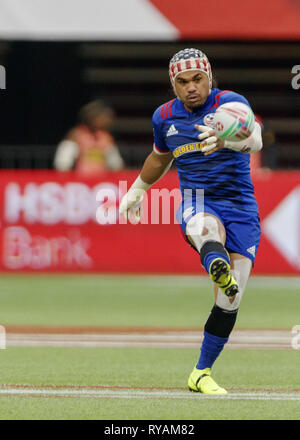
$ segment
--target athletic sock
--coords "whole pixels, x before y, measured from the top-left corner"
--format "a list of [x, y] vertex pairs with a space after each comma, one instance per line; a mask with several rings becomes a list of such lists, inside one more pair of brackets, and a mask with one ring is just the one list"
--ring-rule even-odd
[[202, 342], [200, 358], [195, 368], [199, 369], [212, 368], [215, 361], [223, 349], [224, 345], [225, 345], [229, 338], [222, 338], [208, 333], [204, 331], [204, 337]]
[[212, 368], [215, 361], [220, 354], [229, 338], [229, 336], [235, 324], [238, 310], [228, 311], [221, 308], [216, 305], [214, 305], [209, 316], [204, 328], [204, 337], [202, 343], [200, 355], [196, 368], [199, 369]]
[[221, 258], [227, 262], [229, 265], [230, 263], [229, 255], [223, 245], [219, 242], [211, 240], [210, 240], [206, 242], [205, 242], [200, 251], [200, 254], [201, 264], [209, 274], [209, 268], [213, 260], [217, 258]]

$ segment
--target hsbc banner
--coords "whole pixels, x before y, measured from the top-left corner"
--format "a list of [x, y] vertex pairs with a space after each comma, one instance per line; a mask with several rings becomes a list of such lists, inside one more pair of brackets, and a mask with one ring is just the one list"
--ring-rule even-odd
[[[149, 190], [143, 204], [143, 214], [141, 223], [135, 224], [133, 219], [118, 218], [119, 201], [138, 175], [137, 171], [124, 170], [116, 173], [106, 173], [97, 178], [81, 178], [75, 173], [61, 173], [53, 171], [2, 171], [0, 179], [0, 270], [14, 272], [26, 271], [35, 272], [51, 271], [70, 272], [136, 273], [204, 273], [197, 253], [185, 242], [175, 216], [176, 211], [181, 199], [176, 171], [171, 171]], [[257, 174], [253, 176], [256, 195], [260, 210], [262, 237], [255, 265], [254, 272], [258, 274], [300, 274], [300, 172], [271, 172]]]

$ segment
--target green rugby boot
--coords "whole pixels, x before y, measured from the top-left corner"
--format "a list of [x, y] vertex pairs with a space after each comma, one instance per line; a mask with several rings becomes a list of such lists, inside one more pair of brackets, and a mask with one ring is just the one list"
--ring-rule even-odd
[[202, 394], [226, 395], [227, 393], [226, 389], [222, 388], [213, 380], [211, 376], [210, 377], [211, 372], [210, 368], [199, 370], [196, 368], [194, 368], [188, 379], [188, 386], [190, 391], [204, 393]]

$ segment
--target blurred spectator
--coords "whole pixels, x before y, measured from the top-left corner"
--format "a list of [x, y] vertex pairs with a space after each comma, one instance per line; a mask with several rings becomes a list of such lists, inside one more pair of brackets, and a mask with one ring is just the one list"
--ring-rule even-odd
[[278, 165], [278, 158], [279, 146], [276, 140], [275, 132], [273, 130], [270, 126], [267, 121], [262, 122], [261, 116], [255, 115], [257, 122], [259, 122], [261, 126], [262, 130], [263, 149], [258, 152], [251, 155], [250, 159], [250, 163], [251, 171], [257, 171], [261, 170], [265, 171], [272, 170], [276, 169]]
[[115, 116], [113, 109], [106, 105], [100, 100], [95, 100], [83, 106], [78, 113], [78, 124], [70, 130], [62, 141], [58, 145], [55, 156], [54, 163], [55, 168], [60, 171], [67, 171], [73, 169], [81, 173], [88, 174], [93, 174], [109, 170], [119, 170], [123, 168], [124, 164], [114, 139], [110, 132]]

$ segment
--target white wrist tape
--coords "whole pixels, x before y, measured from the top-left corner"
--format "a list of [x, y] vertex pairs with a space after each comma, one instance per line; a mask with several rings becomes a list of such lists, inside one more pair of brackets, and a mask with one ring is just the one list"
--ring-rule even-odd
[[136, 189], [141, 190], [145, 192], [153, 185], [145, 182], [141, 179], [140, 175], [139, 175], [130, 188], [130, 190], [134, 190]]
[[235, 142], [229, 141], [225, 141], [225, 148], [227, 148], [243, 153], [254, 153], [261, 150], [263, 145], [262, 144], [261, 128], [259, 124], [255, 121], [255, 126], [253, 131], [252, 133], [249, 137], [242, 141]]

